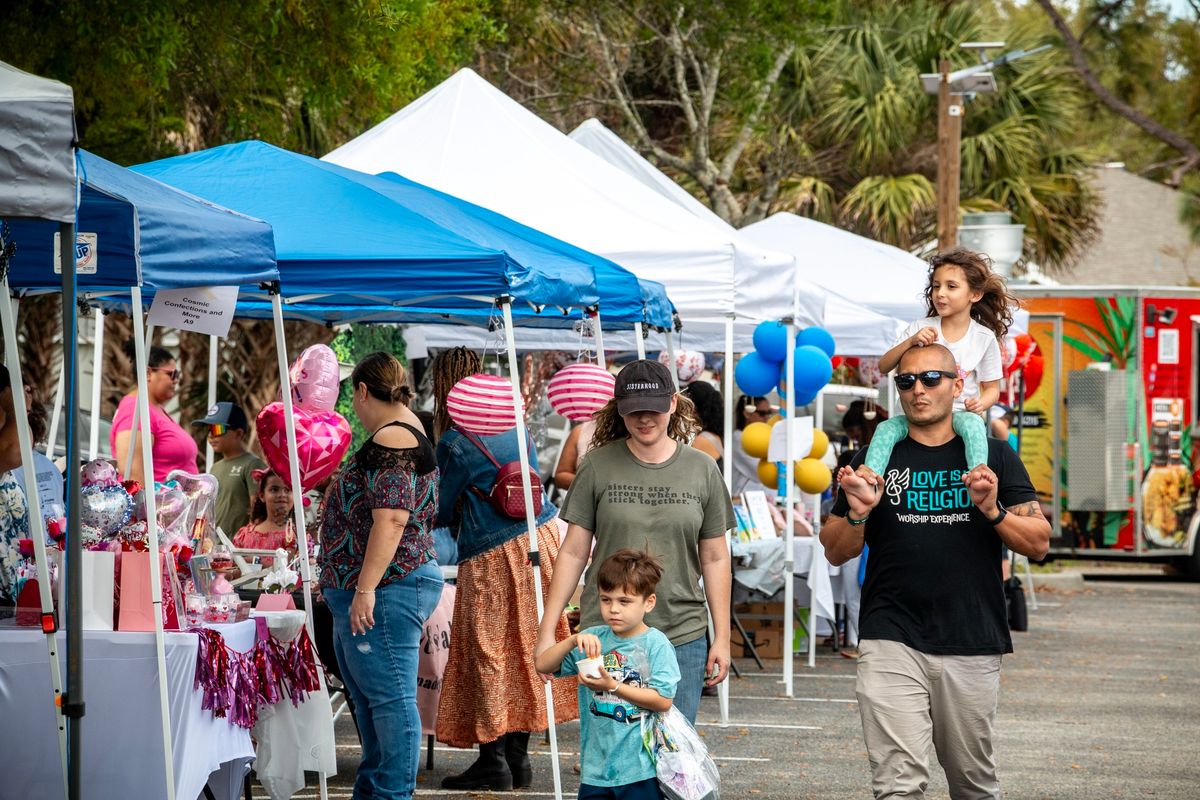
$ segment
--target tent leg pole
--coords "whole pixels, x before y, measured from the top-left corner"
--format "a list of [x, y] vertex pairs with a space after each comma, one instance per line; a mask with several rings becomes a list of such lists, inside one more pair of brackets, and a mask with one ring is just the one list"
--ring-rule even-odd
[[103, 357], [105, 326], [106, 316], [98, 305], [94, 310], [93, 359], [89, 439], [89, 461], [98, 458], [100, 409], [102, 389]]
[[[303, 508], [304, 493], [300, 476], [294, 412], [290, 383], [281, 298], [277, 291], [272, 291], [271, 298], [277, 356], [277, 364], [281, 389], [280, 393], [284, 409], [285, 431], [289, 460], [289, 475], [293, 498], [293, 515], [296, 529], [300, 571], [302, 579], [305, 608], [305, 623], [310, 640], [316, 642], [313, 619], [312, 577], [309, 542]], [[321, 797], [327, 797], [326, 775], [322, 770], [319, 774]], [[321, 692], [327, 692], [323, 669], [317, 669]]]
[[[141, 422], [141, 441], [146, 489], [144, 493], [147, 518], [148, 548], [151, 555], [150, 586], [158, 676], [159, 695], [164, 753], [164, 771], [167, 800], [175, 800], [175, 788], [172, 737], [168, 696], [162, 612], [162, 565], [154, 490], [152, 442], [147, 379], [147, 345], [151, 331], [149, 326], [143, 331], [143, 307], [140, 287], [132, 287], [131, 292], [135, 350], [135, 369], [138, 385], [137, 401], [138, 417]], [[130, 439], [130, 461], [135, 443]]]
[[65, 340], [59, 368], [53, 406], [52, 405], [46, 448], [46, 456], [53, 461], [56, 448], [57, 437], [63, 409], [64, 395], [66, 390], [65, 385], [65, 373], [68, 344]]
[[[219, 337], [210, 334], [209, 339], [208, 366], [207, 407], [211, 408], [216, 404], [217, 388], [217, 372]], [[205, 472], [211, 472], [214, 454], [210, 440], [206, 436]]]
[[[734, 356], [734, 319], [732, 315], [726, 318], [725, 329], [725, 348], [723, 374], [724, 396], [724, 414], [723, 447], [733, 448], [734, 408], [734, 383], [733, 378]], [[718, 696], [721, 725], [729, 724], [729, 710], [730, 678], [728, 677], [718, 685]], [[723, 475], [727, 491], [732, 495], [733, 486], [732, 455], [723, 459]], [[726, 537], [727, 545], [730, 545], [730, 536], [727, 532]]]
[[666, 337], [667, 341], [668, 360], [669, 359], [668, 369], [676, 392], [680, 390], [678, 375], [678, 365], [676, 359], [676, 353], [673, 338], [669, 332]]
[[644, 330], [642, 322], [635, 322], [634, 326], [635, 344], [639, 360], [644, 360], [646, 357], [646, 350], [643, 332]]
[[[815, 615], [815, 593], [811, 602], [810, 618], [811, 628], [808, 643], [807, 665], [810, 669], [815, 668], [816, 645], [817, 643]], [[812, 529], [814, 538], [820, 535], [820, 510], [821, 500], [820, 495], [814, 495], [812, 509]], [[821, 429], [824, 412], [823, 388], [816, 396], [814, 410], [814, 430]], [[817, 549], [814, 545], [814, 555], [810, 567], [810, 571], [814, 569], [828, 569], [826, 559], [817, 557]], [[836, 618], [830, 621], [833, 624], [836, 642], [836, 628], [837, 622]]]
[[[533, 489], [530, 477], [530, 465], [528, 449], [525, 445], [528, 439], [523, 410], [524, 405], [521, 392], [510, 299], [506, 297], [501, 299], [508, 361], [513, 398], [519, 458], [522, 469], [522, 488], [525, 502], [527, 530], [529, 541], [529, 559], [533, 569], [534, 594], [539, 624], [544, 612], [543, 587], [536, 519], [533, 510]], [[555, 800], [563, 799], [552, 683], [544, 683], [544, 687]], [[597, 332], [599, 332], [599, 321], [597, 316]]]
[[[35, 557], [41, 611], [43, 616], [54, 614], [43, 516], [36, 511], [41, 507], [36, 472], [33, 467], [30, 429], [27, 424], [17, 424], [16, 428], [22, 464], [27, 465], [23, 472]], [[20, 420], [27, 419], [28, 411], [25, 401], [24, 387], [16, 335], [16, 301], [0, 303], [0, 328], [3, 332], [5, 355], [12, 391], [14, 415]], [[55, 711], [63, 779], [64, 795], [68, 796], [72, 787], [70, 779], [71, 763], [68, 759], [68, 733], [62, 710], [63, 683], [56, 636], [53, 630], [46, 635], [49, 667], [53, 697], [48, 699]], [[0, 282], [4, 298], [12, 297], [7, 277]], [[74, 242], [73, 231], [68, 240]], [[60, 580], [67, 576], [60, 574]]]
[[[62, 271], [63, 353], [60, 378], [66, 393], [62, 412], [66, 422], [66, 478], [64, 498], [69, 532], [80, 532], [81, 490], [77, 348], [78, 342], [75, 229], [72, 224], [60, 239]], [[84, 715], [82, 681], [83, 634], [81, 613], [71, 612], [67, 619], [67, 695], [62, 714], [68, 719], [68, 795], [77, 798], [82, 795], [82, 719]], [[68, 540], [65, 555], [73, 553], [76, 557], [66, 570], [67, 589], [66, 606], [71, 609], [82, 609], [82, 570], [70, 567], [79, 565], [82, 548], [81, 539], [78, 533], [73, 542]], [[45, 536], [40, 532], [34, 536]]]
[[[786, 391], [786, 450], [785, 481], [786, 523], [784, 535], [784, 558], [785, 586], [783, 629], [783, 679], [786, 697], [794, 697], [793, 656], [793, 646], [795, 633], [794, 588], [794, 562], [795, 485], [794, 480], [795, 445], [794, 424], [796, 401], [794, 358], [795, 342], [795, 317], [786, 320], [786, 357], [785, 361]], [[811, 640], [815, 629], [810, 603], [808, 634]]]
[[593, 318], [594, 330], [594, 339], [596, 344], [597, 358], [597, 364], [602, 368], [607, 368], [607, 360], [604, 343], [602, 320], [598, 310], [597, 310]]

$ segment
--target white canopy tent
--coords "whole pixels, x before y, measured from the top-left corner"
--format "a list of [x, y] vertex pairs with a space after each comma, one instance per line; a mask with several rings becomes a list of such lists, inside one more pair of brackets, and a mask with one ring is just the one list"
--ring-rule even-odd
[[848, 298], [878, 313], [897, 318], [907, 323], [927, 316], [923, 293], [927, 283], [928, 266], [923, 260], [901, 249], [810, 219], [783, 212], [741, 229], [742, 235], [761, 246], [782, 250], [795, 255], [801, 272], [832, 292]]
[[0, 61], [0, 186], [4, 187], [0, 211], [4, 216], [43, 219], [74, 223], [76, 210], [73, 96], [72, 88], [60, 82], [34, 76]]
[[[850, 299], [827, 281], [825, 263], [814, 260], [805, 242], [791, 241], [786, 249], [755, 241], [723, 220], [596, 119], [589, 119], [570, 134], [571, 138], [711, 227], [742, 243], [750, 242], [766, 250], [777, 250], [792, 255], [790, 266], [797, 282], [811, 281], [826, 290], [827, 298], [823, 327], [833, 335], [839, 353], [850, 355], [876, 355], [890, 349], [905, 323], [893, 317], [878, 313]], [[792, 569], [795, 559], [791, 536], [794, 513], [793, 494], [795, 488], [789, 476], [788, 516], [785, 534], [785, 630], [795, 627], [791, 611], [794, 594]], [[809, 633], [809, 667], [815, 666], [815, 616], [822, 615], [837, 624], [831, 609], [821, 607], [815, 602], [819, 593], [815, 593]], [[811, 587], [822, 580], [828, 582], [823, 549], [816, 543], [808, 580]], [[726, 442], [732, 442], [732, 383], [726, 380]], [[793, 695], [792, 660], [785, 657], [783, 670], [786, 695]], [[732, 459], [726, 459], [726, 482], [732, 492]], [[727, 688], [722, 686], [722, 717], [727, 716]], [[819, 497], [808, 495], [805, 502], [819, 508]], [[817, 420], [821, 418], [822, 398], [817, 397]], [[795, 396], [789, 392], [786, 402], [794, 409]], [[788, 441], [789, 453], [794, 444]], [[784, 641], [793, 640], [789, 633]], [[812, 267], [821, 262], [821, 269]]]
[[[682, 320], [682, 346], [702, 350], [726, 350], [726, 322], [732, 318], [736, 348], [751, 350], [753, 327], [761, 320], [792, 316], [794, 303], [789, 256], [765, 251], [722, 234], [574, 142], [469, 69], [464, 69], [380, 124], [325, 156], [325, 160], [368, 173], [393, 172], [485, 207], [620, 264], [639, 277], [663, 282]], [[801, 325], [821, 324], [824, 294], [811, 284], [800, 291], [798, 315]], [[525, 341], [527, 347], [560, 347], [572, 337], [560, 335], [541, 344]], [[425, 329], [431, 347], [444, 331]]]
[[[644, 158], [612, 131], [594, 118], [583, 122], [569, 137], [668, 200], [684, 209], [724, 236], [733, 237], [739, 248], [752, 252], [774, 251], [793, 257], [792, 267], [800, 284], [811, 282], [826, 291], [827, 297], [823, 325], [835, 338], [839, 353], [846, 355], [878, 355], [890, 349], [904, 324], [892, 317], [873, 311], [830, 284], [826, 277], [828, 270], [824, 268], [814, 269], [812, 255], [806, 246], [807, 242], [792, 242], [790, 247], [779, 247], [755, 240], [730, 225], [668, 176]], [[773, 269], [783, 262], [775, 255]]]
[[[77, 198], [74, 108], [72, 88], [60, 82], [35, 76], [0, 61], [0, 187], [0, 217], [50, 220], [58, 223], [59, 259], [73, 268], [61, 270], [65, 310], [74, 307], [75, 226]], [[82, 621], [79, 615], [68, 616], [66, 644], [67, 680], [64, 685], [56, 635], [58, 624], [51, 595], [44, 519], [38, 514], [30, 514], [30, 533], [34, 546], [42, 629], [45, 635], [50, 678], [66, 797], [78, 797], [82, 781], [78, 764], [81, 738], [80, 727], [84, 711], [82, 683]], [[16, 313], [8, 278], [8, 252], [0, 254], [0, 322], [4, 335], [4, 358], [12, 391], [13, 412], [17, 420], [26, 420], [27, 412], [15, 325]], [[68, 480], [66, 492], [71, 533], [68, 537], [68, 550], [78, 555], [79, 485], [77, 475]], [[64, 569], [68, 604], [76, 608], [81, 604], [82, 586], [78, 569]], [[28, 508], [40, 508], [38, 485], [34, 468], [24, 469], [24, 486]], [[17, 424], [21, 465], [32, 465], [32, 443], [28, 425]], [[63, 313], [63, 342], [75, 341], [75, 316]], [[62, 369], [75, 380], [74, 348], [65, 348]], [[68, 408], [77, 419], [77, 397], [72, 395]], [[77, 439], [70, 437], [69, 455], [78, 453]], [[79, 560], [68, 558], [68, 568]]]

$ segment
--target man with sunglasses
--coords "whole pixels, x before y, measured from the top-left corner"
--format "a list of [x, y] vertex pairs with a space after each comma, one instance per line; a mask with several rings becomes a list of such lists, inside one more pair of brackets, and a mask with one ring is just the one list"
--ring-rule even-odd
[[215, 454], [222, 458], [213, 465], [211, 472], [218, 480], [219, 487], [216, 510], [216, 524], [230, 537], [248, 522], [250, 508], [258, 489], [252, 474], [254, 470], [265, 468], [267, 464], [245, 448], [245, 441], [248, 434], [248, 422], [245, 412], [236, 403], [220, 402], [210, 408], [206, 417], [191, 424], [208, 426], [208, 440]]
[[1002, 545], [1038, 560], [1048, 551], [1050, 530], [1026, 471], [1015, 452], [1000, 440], [988, 440], [988, 462], [968, 471], [964, 445], [951, 426], [954, 398], [963, 390], [953, 355], [942, 345], [909, 348], [902, 356], [894, 379], [909, 426], [908, 436], [896, 444], [884, 475], [877, 475], [863, 464], [864, 451], [838, 473], [841, 489], [821, 536], [829, 561], [838, 566], [862, 552], [864, 540], [871, 550], [862, 592], [857, 692], [876, 798], [922, 798], [929, 778], [928, 751], [931, 742], [943, 766], [952, 798], [1000, 798], [992, 741], [1002, 655], [1012, 652], [999, 561]]

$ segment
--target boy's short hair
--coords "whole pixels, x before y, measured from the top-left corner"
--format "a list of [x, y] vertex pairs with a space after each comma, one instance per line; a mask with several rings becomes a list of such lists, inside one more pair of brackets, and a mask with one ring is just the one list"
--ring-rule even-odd
[[653, 594], [662, 576], [662, 567], [659, 559], [642, 550], [622, 549], [612, 554], [601, 564], [597, 577], [598, 588], [602, 591], [613, 591], [619, 589], [625, 589], [644, 598]]

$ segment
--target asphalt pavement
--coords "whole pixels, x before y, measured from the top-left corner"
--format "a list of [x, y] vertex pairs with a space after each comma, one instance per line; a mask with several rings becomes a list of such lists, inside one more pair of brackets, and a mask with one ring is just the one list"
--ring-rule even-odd
[[[1200, 585], [1146, 574], [1085, 581], [1080, 591], [1038, 591], [1039, 609], [1030, 613], [1030, 631], [1014, 634], [1016, 652], [1004, 660], [996, 742], [1001, 782], [1006, 799], [1143, 798], [1200, 799]], [[721, 727], [717, 698], [703, 698], [698, 725], [721, 771], [723, 799], [870, 798], [869, 771], [854, 692], [854, 662], [822, 647], [813, 670], [797, 657], [793, 697], [784, 697], [780, 660], [769, 661], [761, 672], [750, 659], [738, 659], [743, 677], [731, 679], [731, 724]], [[424, 748], [416, 797], [554, 797], [549, 748], [537, 734], [532, 742], [535, 786], [518, 792], [453, 792], [440, 789], [441, 778], [465, 769], [475, 753], [435, 745], [433, 770], [426, 769]], [[329, 797], [349, 799], [358, 753], [357, 739], [347, 714], [337, 722], [339, 775], [330, 781]], [[563, 797], [576, 796], [579, 727], [577, 722], [558, 727]], [[944, 777], [932, 752], [928, 798], [948, 798]], [[318, 797], [313, 774], [299, 798]]]

